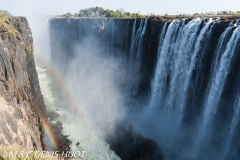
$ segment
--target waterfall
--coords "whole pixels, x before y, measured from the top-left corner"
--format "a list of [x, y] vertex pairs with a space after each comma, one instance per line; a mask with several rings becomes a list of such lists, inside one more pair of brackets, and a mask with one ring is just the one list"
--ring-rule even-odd
[[231, 63], [231, 59], [233, 56], [240, 40], [239, 37], [240, 37], [240, 33], [239, 28], [236, 28], [233, 33], [233, 34], [227, 44], [226, 48], [223, 52], [219, 63], [219, 67], [216, 68], [216, 70], [213, 70], [213, 77], [212, 81], [210, 85], [210, 89], [206, 99], [205, 105], [206, 109], [205, 109], [203, 125], [205, 126], [209, 121], [210, 115], [211, 113], [216, 114], [217, 108], [218, 103], [224, 86], [225, 81], [229, 72], [230, 67]]
[[[142, 142], [139, 143], [139, 138], [143, 137], [155, 141], [158, 145], [166, 160], [177, 159], [177, 160], [234, 159], [240, 159], [240, 144], [239, 140], [240, 116], [240, 70], [239, 66], [240, 54], [240, 31], [239, 20], [221, 20], [221, 18], [169, 19], [137, 19], [114, 19], [111, 24], [99, 33], [94, 32], [82, 24], [81, 33], [85, 33], [78, 40], [82, 42], [88, 38], [92, 41], [81, 44], [82, 48], [78, 47], [78, 56], [69, 63], [69, 72], [63, 76], [68, 76], [67, 81], [80, 102], [79, 108], [84, 109], [96, 129], [103, 130], [116, 127], [118, 132], [119, 123], [127, 128], [126, 133], [135, 140], [131, 148], [141, 148]], [[124, 139], [126, 134], [116, 132], [113, 136], [116, 140], [118, 149], [131, 143]], [[103, 49], [115, 53], [110, 55], [97, 53]], [[104, 142], [102, 147], [108, 148]], [[94, 53], [88, 52], [95, 48]], [[125, 151], [121, 151], [124, 156]]]
[[214, 64], [213, 62], [212, 72], [217, 70], [217, 69], [219, 66], [219, 62], [221, 58], [221, 54], [226, 48], [227, 43], [229, 40], [232, 33], [232, 27], [231, 25], [229, 26], [228, 27], [221, 36], [216, 50], [215, 56], [214, 60], [215, 58]]
[[227, 142], [225, 153], [225, 157], [227, 157], [229, 153], [234, 152], [234, 149], [231, 148], [231, 142], [234, 141], [234, 131], [238, 130], [237, 125], [239, 123], [240, 117], [239, 115], [240, 111], [240, 88], [238, 88], [237, 96], [235, 98], [233, 109], [234, 111], [232, 119], [230, 126], [230, 129]]
[[114, 34], [115, 36], [115, 25], [114, 20], [112, 20], [112, 24], [111, 37], [111, 42], [110, 46], [111, 48], [111, 52], [114, 53], [115, 37]]
[[176, 39], [178, 31], [183, 24], [184, 22], [184, 20], [180, 21], [181, 20], [175, 20], [177, 21], [173, 21], [169, 26], [164, 39], [161, 49], [158, 54], [158, 61], [156, 67], [154, 78], [152, 84], [152, 88], [151, 105], [163, 105], [164, 103], [166, 88], [166, 83], [169, 72], [169, 66], [171, 58], [172, 53], [171, 46], [168, 45], [170, 44], [174, 44], [174, 39]]
[[161, 51], [162, 45], [164, 41], [165, 34], [168, 26], [167, 23], [165, 23], [161, 32], [160, 33], [159, 39], [158, 50], [158, 58], [159, 58]]
[[[191, 57], [191, 52], [193, 52], [192, 47], [195, 43], [199, 28], [202, 23], [201, 19], [195, 19], [190, 22], [185, 26], [185, 20], [180, 20], [174, 21], [169, 25], [164, 41], [158, 54], [159, 55], [156, 69], [155, 74], [152, 85], [152, 94], [151, 105], [159, 105], [166, 110], [170, 110], [174, 108], [181, 103], [180, 108], [183, 108], [184, 101], [183, 92], [187, 92], [183, 89], [184, 85], [180, 85], [182, 82], [183, 84], [188, 73], [185, 71], [190, 67]], [[179, 104], [174, 104], [177, 100]]]
[[129, 69], [129, 79], [128, 83], [129, 87], [128, 87], [133, 95], [134, 95], [137, 93], [139, 84], [140, 82], [140, 69], [142, 57], [143, 38], [144, 37], [147, 26], [147, 19], [142, 19], [138, 28], [137, 27], [136, 22], [137, 24], [137, 19], [135, 19], [132, 31], [131, 44], [130, 52]]
[[231, 136], [239, 120], [240, 106], [240, 90], [239, 92], [236, 98], [235, 97], [234, 108], [233, 106], [234, 111], [234, 115], [232, 119], [231, 126], [230, 134]]
[[[240, 37], [239, 27], [233, 30], [233, 24], [231, 23], [224, 31], [220, 37], [214, 52], [211, 68], [210, 75], [205, 93], [205, 97], [202, 97], [204, 104], [190, 104], [197, 106], [201, 112], [191, 109], [188, 102], [194, 102], [191, 98], [198, 88], [201, 88], [199, 81], [203, 81], [200, 78], [204, 68], [206, 59], [209, 55], [208, 51], [214, 28], [216, 22], [211, 19], [207, 22], [203, 19], [197, 18], [187, 22], [184, 20], [175, 20], [170, 23], [168, 27], [166, 21], [159, 37], [158, 58], [151, 86], [151, 97], [149, 101], [150, 111], [152, 107], [160, 109], [159, 116], [174, 114], [179, 119], [174, 122], [178, 124], [179, 129], [186, 122], [182, 121], [186, 114], [194, 114], [198, 116], [196, 117], [189, 118], [184, 121], [196, 120], [195, 126], [192, 126], [192, 146], [193, 153], [197, 155], [202, 154], [200, 150], [205, 149], [208, 143], [211, 144], [211, 136], [206, 135], [212, 132], [210, 135], [214, 134], [214, 130], [208, 127], [212, 127], [213, 115], [217, 114], [219, 102], [224, 88], [225, 82], [230, 71], [232, 59], [236, 53], [237, 48], [239, 47]], [[217, 149], [211, 149], [218, 151], [229, 146], [233, 138], [233, 133], [239, 121], [239, 96], [236, 96], [233, 108], [234, 113], [231, 121], [228, 139], [222, 139], [222, 144], [227, 146], [218, 146]], [[182, 136], [188, 135], [188, 131], [184, 130]], [[214, 158], [222, 156], [210, 155]]]

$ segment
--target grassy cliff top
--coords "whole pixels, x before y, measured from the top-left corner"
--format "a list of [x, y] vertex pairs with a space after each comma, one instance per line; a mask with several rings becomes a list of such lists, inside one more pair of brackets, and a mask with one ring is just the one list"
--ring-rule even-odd
[[[190, 19], [200, 18], [204, 18], [208, 19], [211, 18], [215, 19], [220, 18], [219, 21], [222, 22], [226, 22], [236, 20], [240, 20], [240, 16], [232, 16], [228, 15], [224, 16], [214, 15], [204, 15], [200, 16], [146, 16], [145, 18], [153, 20], [168, 21], [174, 20], [177, 19]], [[67, 18], [74, 20], [83, 19], [105, 19], [108, 17], [54, 17], [50, 19], [53, 20], [63, 20]], [[112, 19], [123, 19], [121, 20], [128, 19], [136, 19], [134, 18], [126, 18], [120, 17], [122, 18], [109, 18]]]
[[9, 20], [7, 16], [3, 15], [0, 15], [0, 32], [4, 32], [11, 33], [13, 34], [18, 32], [12, 25]]

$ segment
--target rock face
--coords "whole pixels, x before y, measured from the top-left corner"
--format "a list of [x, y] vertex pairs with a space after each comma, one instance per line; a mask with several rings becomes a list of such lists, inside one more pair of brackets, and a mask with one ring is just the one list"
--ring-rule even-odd
[[[50, 20], [50, 25], [51, 53], [51, 57], [53, 62], [60, 67], [63, 72], [69, 61], [73, 59], [75, 55], [75, 49], [76, 45], [83, 43], [91, 44], [93, 52], [95, 50], [100, 51], [96, 48], [101, 48], [101, 54], [109, 54], [121, 57], [127, 61], [130, 59], [131, 41], [134, 23], [135, 19], [120, 19], [98, 18], [72, 18], [70, 19], [60, 18]], [[146, 30], [146, 34], [144, 36], [142, 51], [142, 60], [140, 68], [141, 72], [140, 83], [138, 94], [145, 94], [150, 87], [150, 78], [153, 72], [157, 57], [157, 53], [158, 41], [159, 34], [164, 21], [157, 20], [153, 19], [148, 19]], [[141, 25], [142, 19], [136, 19], [136, 27], [137, 29]]]
[[[52, 60], [60, 69], [64, 73], [66, 71], [70, 61], [76, 56], [75, 47], [84, 44], [91, 44], [93, 52], [100, 52], [99, 54], [107, 55], [110, 54], [126, 60], [126, 63], [130, 58], [132, 29], [135, 22], [135, 19], [107, 19], [101, 18], [97, 19], [85, 18], [73, 18], [71, 19], [60, 18], [56, 19], [52, 19], [50, 23], [51, 55]], [[135, 133], [130, 129], [119, 124], [114, 133], [106, 137], [106, 142], [110, 144], [110, 148], [115, 151], [118, 156], [122, 159], [127, 160], [143, 159], [144, 160], [159, 160], [163, 159], [163, 155], [157, 144], [153, 141]], [[156, 60], [158, 42], [158, 38], [163, 22], [149, 18], [146, 31], [146, 36], [144, 36], [143, 47], [143, 54], [141, 70], [141, 81], [139, 94], [146, 93], [150, 86], [150, 79]], [[136, 29], [142, 24], [142, 20], [137, 18], [136, 23]], [[101, 47], [101, 51], [97, 50]]]
[[0, 16], [0, 88], [0, 145], [9, 145], [31, 150], [34, 149], [41, 150], [46, 148], [43, 141], [43, 127], [41, 119], [41, 115], [45, 115], [45, 106], [39, 84], [33, 56], [33, 41], [31, 32], [26, 17], [12, 17]]
[[[85, 18], [69, 18], [71, 19], [62, 18], [52, 19], [50, 22], [50, 33], [52, 52], [52, 59], [60, 68], [63, 72], [67, 69], [69, 62], [77, 56], [78, 52], [74, 52], [76, 46], [84, 50], [84, 45], [91, 45], [91, 49], [103, 55], [121, 57], [124, 65], [128, 68], [127, 74], [132, 77], [126, 80], [125, 84], [128, 85], [131, 79], [133, 83], [138, 85], [134, 94], [128, 94], [135, 100], [137, 99], [141, 103], [151, 98], [151, 81], [154, 76], [157, 63], [159, 46], [162, 47], [161, 36], [165, 37], [166, 32], [164, 29], [168, 28], [173, 20], [177, 18], [181, 19], [185, 19], [182, 23], [187, 25], [194, 17], [186, 18], [182, 17], [164, 18], [135, 19], [107, 19], [101, 18], [97, 19]], [[205, 58], [198, 67], [202, 69], [200, 73], [198, 69], [193, 69], [193, 82], [189, 88], [193, 90], [186, 91], [191, 95], [186, 101], [188, 109], [184, 109], [184, 116], [182, 120], [183, 127], [187, 128], [197, 122], [195, 118], [200, 112], [199, 106], [203, 106], [205, 95], [209, 82], [207, 81], [211, 75], [211, 65], [214, 59], [214, 54], [218, 44], [220, 37], [228, 26], [230, 22], [235, 23], [238, 17], [233, 17], [229, 19], [223, 18], [214, 22], [209, 40], [209, 45], [204, 54]], [[131, 129], [127, 129], [119, 125], [112, 135], [109, 135], [106, 140], [110, 145], [111, 149], [115, 151], [122, 159], [163, 159], [156, 143], [148, 139], [134, 133]], [[238, 71], [239, 54], [236, 54], [232, 63], [233, 70], [229, 73], [229, 78], [234, 81], [226, 81], [226, 86], [223, 90], [223, 95], [228, 98], [219, 103], [229, 107], [222, 107], [220, 116], [216, 118], [218, 127], [214, 126], [215, 133], [217, 133], [224, 123], [219, 123], [221, 118], [226, 123], [232, 113], [231, 109], [227, 109], [233, 104], [229, 104], [229, 100], [234, 103], [232, 94], [235, 93], [236, 88], [234, 85], [238, 84], [239, 80], [236, 75], [240, 72]], [[165, 83], [160, 86], [167, 86], [162, 91], [164, 95], [168, 92], [169, 85], [171, 85], [170, 80], [172, 69], [169, 64], [169, 72], [162, 78]], [[198, 36], [200, 29], [205, 25], [209, 18], [202, 19], [196, 34]], [[136, 79], [134, 73], [136, 69], [139, 75]], [[176, 44], [167, 44], [172, 45], [173, 51]], [[198, 83], [197, 88], [193, 88], [193, 86]], [[177, 29], [174, 33], [179, 34]], [[139, 83], [135, 82], [138, 77]], [[219, 139], [214, 139], [217, 143]], [[132, 107], [131, 104], [126, 106]], [[172, 60], [167, 61], [168, 64]], [[168, 59], [174, 59], [172, 57]]]
[[[126, 60], [126, 65], [130, 61], [131, 53], [130, 54], [132, 42], [131, 42], [133, 34], [135, 20], [136, 20], [136, 28], [135, 33], [136, 35], [143, 19], [121, 19], [97, 18], [72, 18], [68, 19], [64, 18], [58, 18], [50, 20], [50, 25], [51, 53], [51, 57], [54, 63], [60, 67], [63, 72], [68, 65], [68, 62], [73, 59], [76, 55], [75, 51], [75, 47], [82, 43], [91, 44], [93, 50], [97, 48], [101, 48], [101, 53], [104, 54], [109, 53], [112, 55], [122, 57]], [[147, 19], [147, 24], [145, 33], [143, 36], [143, 42], [141, 50], [142, 54], [140, 65], [140, 80], [138, 90], [136, 96], [143, 97], [149, 94], [151, 86], [151, 77], [153, 76], [155, 67], [157, 60], [157, 56], [159, 40], [160, 35], [165, 23], [170, 24], [170, 22], [176, 18], [163, 17], [161, 18], [151, 18]], [[230, 19], [225, 19], [223, 18], [215, 23], [213, 40], [211, 41], [210, 50], [215, 47], [218, 39], [221, 34], [228, 25], [230, 21], [238, 19], [233, 17]], [[186, 19], [186, 24], [194, 18], [195, 17], [191, 17]], [[179, 17], [180, 20], [187, 17]]]
[[112, 134], [107, 136], [106, 141], [106, 142], [110, 144], [110, 148], [115, 151], [116, 154], [123, 160], [163, 160], [164, 158], [161, 150], [159, 146], [153, 141], [142, 136], [138, 134], [134, 134], [134, 133], [131, 128], [127, 128], [123, 125], [121, 124], [114, 130], [116, 131]]

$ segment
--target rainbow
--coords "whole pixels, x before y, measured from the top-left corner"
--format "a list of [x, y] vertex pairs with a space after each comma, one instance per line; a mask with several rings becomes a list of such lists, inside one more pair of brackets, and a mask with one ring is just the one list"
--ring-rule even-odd
[[58, 141], [55, 136], [55, 135], [50, 126], [46, 118], [45, 117], [43, 118], [42, 116], [42, 121], [44, 129], [44, 132], [46, 136], [46, 141], [51, 142], [49, 143], [53, 145], [50, 147], [55, 150], [58, 150]]
[[[44, 134], [46, 134], [43, 136], [47, 136], [46, 137], [45, 141], [46, 140], [48, 145], [50, 145], [52, 146], [47, 146], [51, 148], [49, 149], [58, 150], [58, 141], [48, 121], [45, 115], [43, 114], [42, 109], [39, 108], [38, 105], [37, 106], [34, 102], [35, 106], [35, 110], [36, 109], [38, 113], [40, 113], [41, 118], [44, 130]], [[49, 143], [50, 141], [50, 144]]]
[[[93, 126], [91, 122], [90, 124], [90, 119], [87, 113], [84, 108], [80, 105], [80, 103], [75, 95], [73, 91], [66, 81], [64, 77], [54, 64], [48, 60], [42, 55], [44, 54], [38, 54], [38, 58], [40, 58], [49, 68], [48, 72], [49, 71], [50, 72], [54, 82], [65, 92], [69, 99], [71, 109], [78, 114], [81, 119], [82, 120], [86, 130], [90, 136], [94, 133]], [[51, 146], [56, 149], [58, 148], [58, 141], [55, 136], [55, 135], [50, 126], [47, 119], [46, 120], [45, 116], [42, 116], [42, 121], [44, 126], [44, 130], [47, 137], [47, 143], [51, 143]]]

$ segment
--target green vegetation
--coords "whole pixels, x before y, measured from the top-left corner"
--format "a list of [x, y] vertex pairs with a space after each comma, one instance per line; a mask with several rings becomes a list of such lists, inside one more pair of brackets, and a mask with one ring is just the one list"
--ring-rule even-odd
[[0, 31], [1, 31], [14, 34], [17, 32], [18, 32], [11, 24], [7, 17], [4, 15], [0, 15]]
[[218, 11], [216, 12], [208, 12], [202, 13], [204, 12], [200, 13], [196, 13], [192, 15], [194, 16], [240, 16], [240, 11], [235, 11], [237, 12], [231, 11]]
[[26, 46], [26, 52], [29, 54], [33, 54], [33, 44], [31, 43], [26, 43], [25, 48]]
[[62, 15], [64, 17], [73, 17], [73, 14], [72, 14], [69, 12]]
[[147, 16], [147, 18], [160, 19], [163, 17], [166, 18], [171, 18], [169, 19], [176, 18], [187, 18], [188, 16], [188, 18], [192, 17], [190, 18], [201, 17], [223, 17], [221, 18], [228, 17], [226, 18], [235, 17], [240, 17], [240, 11], [232, 12], [234, 11], [220, 11], [216, 12], [209, 12], [190, 14], [185, 14], [181, 13], [176, 15], [171, 15], [167, 13], [163, 15], [157, 15], [151, 14]]
[[5, 10], [0, 10], [0, 15], [12, 16], [12, 14]]
[[65, 14], [59, 16], [68, 17], [86, 17], [99, 18], [103, 17], [112, 18], [145, 18], [146, 16], [142, 14], [138, 13], [133, 13], [127, 12], [123, 9], [121, 8], [115, 11], [107, 9], [105, 9], [101, 7], [94, 7], [86, 9], [82, 9], [77, 13], [73, 14], [69, 12]]
[[175, 15], [171, 15], [167, 13], [163, 15], [156, 15], [152, 13], [147, 14], [149, 15], [145, 15], [138, 13], [133, 13], [126, 11], [125, 10], [121, 8], [115, 11], [109, 9], [105, 9], [101, 7], [96, 7], [98, 6], [90, 8], [85, 9], [81, 9], [78, 13], [75, 13], [73, 14], [69, 12], [59, 16], [62, 17], [79, 17], [98, 18], [141, 18], [147, 18], [166, 17], [172, 18], [175, 17], [186, 17], [199, 16], [204, 17], [204, 16], [208, 17], [210, 16], [214, 17], [221, 16], [240, 16], [240, 11], [232, 12], [234, 11], [223, 11], [213, 12], [209, 12], [190, 14], [179, 13]]

